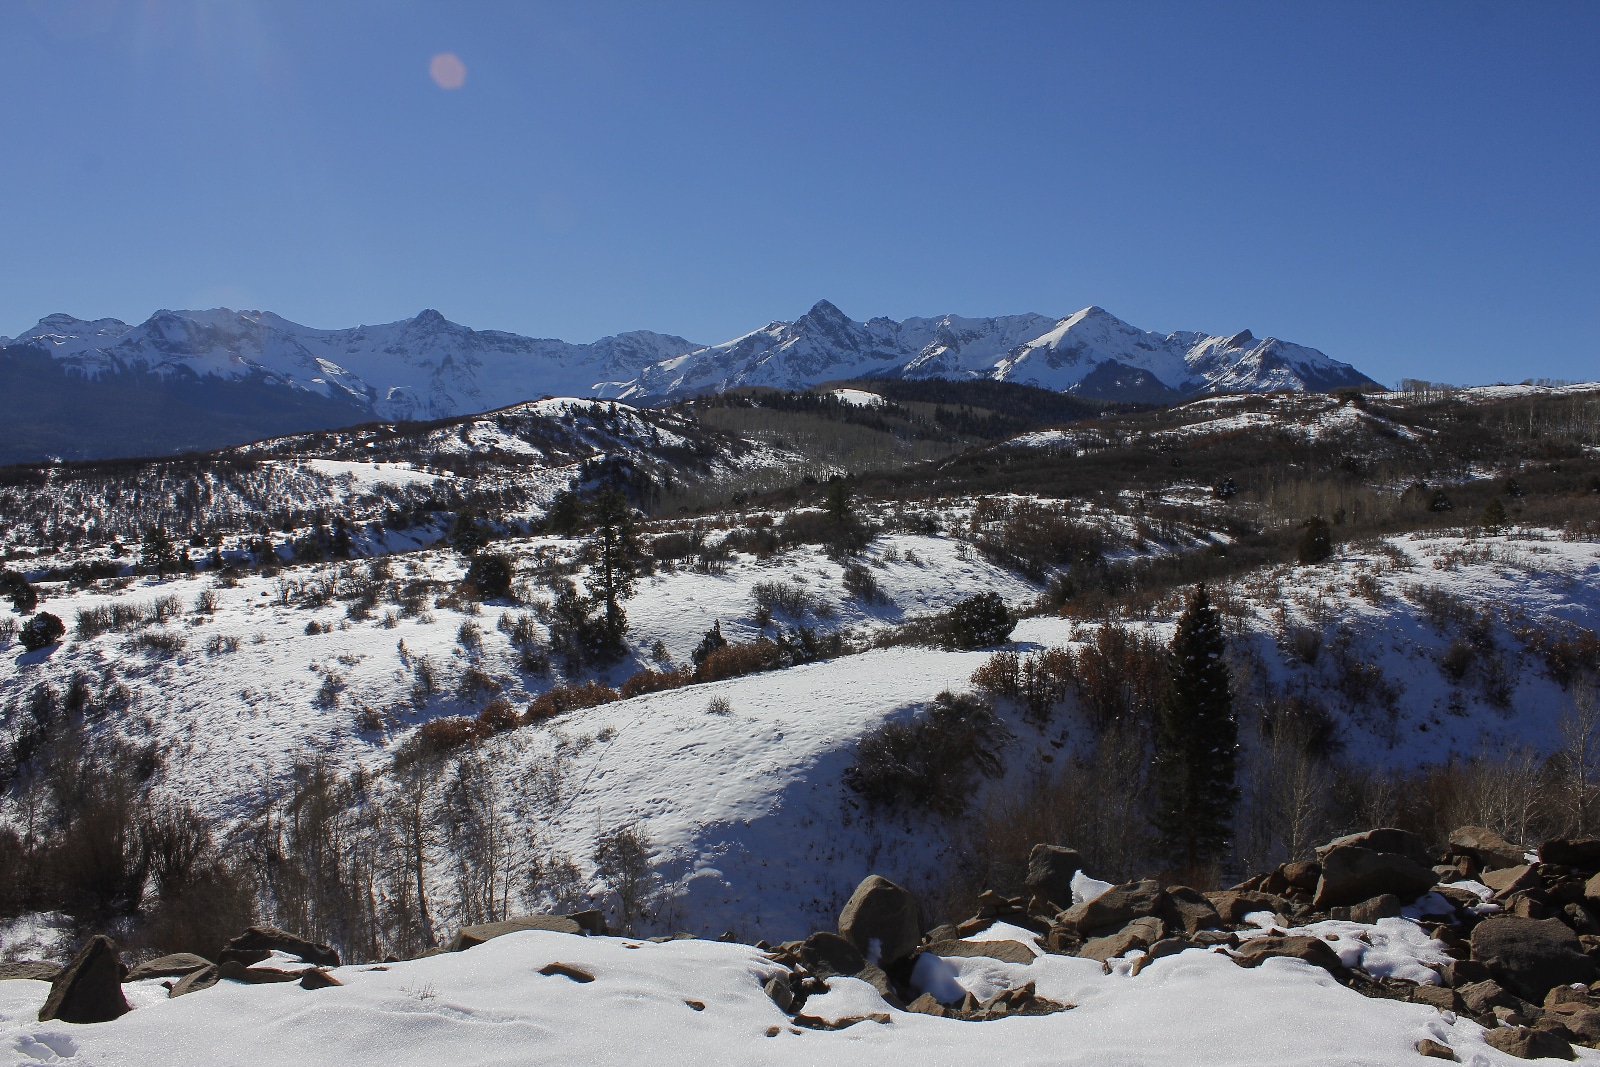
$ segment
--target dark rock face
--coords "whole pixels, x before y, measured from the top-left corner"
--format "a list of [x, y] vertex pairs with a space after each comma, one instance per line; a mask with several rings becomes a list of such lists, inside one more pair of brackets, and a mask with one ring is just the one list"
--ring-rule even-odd
[[1314, 861], [1297, 861], [1283, 865], [1282, 871], [1285, 881], [1292, 887], [1314, 892], [1321, 874], [1321, 864]]
[[1540, 846], [1539, 855], [1542, 862], [1554, 864], [1590, 871], [1600, 869], [1600, 839], [1566, 839], [1562, 838], [1545, 842]]
[[1151, 878], [1115, 886], [1097, 898], [1074, 906], [1061, 916], [1062, 922], [1072, 925], [1086, 937], [1119, 931], [1134, 919], [1158, 914], [1164, 903], [1165, 894], [1159, 883]]
[[1036, 844], [1030, 852], [1025, 886], [1028, 894], [1040, 900], [1054, 904], [1059, 911], [1072, 905], [1071, 883], [1081, 864], [1081, 856], [1073, 849], [1046, 844]]
[[[1374, 850], [1358, 845], [1350, 844], [1332, 848], [1322, 857], [1322, 871], [1313, 905], [1319, 909], [1353, 905], [1386, 893], [1392, 893], [1403, 901], [1413, 900], [1437, 883], [1437, 876], [1431, 868], [1402, 853]], [[1368, 836], [1381, 831], [1370, 831]]]
[[866, 966], [866, 956], [853, 942], [840, 935], [827, 932], [817, 932], [808, 937], [799, 947], [798, 956], [806, 970], [817, 977], [854, 976]]
[[878, 964], [888, 966], [911, 955], [922, 940], [916, 900], [908, 891], [880, 876], [872, 875], [862, 881], [841, 912], [838, 925], [839, 934], [866, 956], [872, 955], [872, 941], [877, 941]]
[[1337, 954], [1326, 941], [1317, 936], [1265, 936], [1242, 941], [1234, 957], [1236, 962], [1245, 967], [1256, 967], [1269, 958], [1295, 958], [1322, 968], [1337, 978], [1347, 973]]
[[51, 992], [38, 1014], [39, 1021], [58, 1020], [71, 1023], [95, 1023], [113, 1020], [130, 1011], [121, 989], [121, 966], [115, 944], [107, 937], [99, 934], [91, 940], [53, 981]]
[[274, 927], [266, 926], [253, 926], [229, 941], [219, 958], [219, 963], [233, 958], [248, 965], [265, 957], [258, 956], [246, 963], [243, 954], [257, 954], [264, 951], [278, 951], [297, 956], [306, 962], [325, 967], [339, 967], [341, 962], [338, 952], [329, 945], [312, 943], [298, 936]]
[[1535, 920], [1513, 916], [1493, 916], [1478, 924], [1471, 935], [1472, 958], [1485, 964], [1500, 982], [1524, 998], [1540, 1004], [1553, 986], [1592, 982], [1596, 976], [1596, 964], [1583, 950], [1576, 934], [1558, 919]]
[[503, 935], [524, 930], [539, 930], [572, 934], [584, 934], [584, 928], [572, 918], [565, 916], [524, 916], [498, 922], [466, 927], [459, 930], [448, 946], [448, 951], [462, 951]]

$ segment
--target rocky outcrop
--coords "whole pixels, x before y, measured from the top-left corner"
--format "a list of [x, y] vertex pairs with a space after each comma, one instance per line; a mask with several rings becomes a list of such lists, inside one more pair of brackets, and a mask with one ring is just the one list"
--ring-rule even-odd
[[60, 965], [44, 961], [18, 961], [9, 963], [0, 963], [0, 980], [29, 980], [51, 982], [64, 970]]

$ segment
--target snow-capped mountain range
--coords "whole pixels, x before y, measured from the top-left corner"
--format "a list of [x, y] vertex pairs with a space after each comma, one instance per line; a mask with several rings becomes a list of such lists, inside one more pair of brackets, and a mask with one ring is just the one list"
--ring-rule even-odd
[[[86, 456], [210, 447], [262, 436], [371, 420], [439, 419], [486, 411], [546, 395], [599, 396], [649, 403], [743, 386], [805, 388], [825, 381], [865, 377], [993, 378], [1104, 399], [1165, 402], [1218, 391], [1320, 390], [1372, 383], [1366, 376], [1316, 350], [1243, 332], [1227, 337], [1184, 332], [1163, 335], [1137, 329], [1096, 306], [1059, 320], [1039, 315], [853, 320], [824, 300], [794, 322], [776, 322], [722, 344], [707, 346], [669, 335], [640, 330], [581, 344], [462, 327], [430, 309], [401, 322], [339, 330], [311, 329], [266, 311], [160, 311], [140, 325], [51, 314], [18, 338], [0, 340], [0, 395], [29, 395], [32, 425], [48, 420], [36, 405], [44, 382], [46, 406], [80, 415], [88, 409], [74, 390], [94, 395], [93, 411], [115, 420], [123, 396], [130, 411], [160, 394], [177, 410], [169, 421], [207, 424], [165, 442], [157, 427], [119, 448], [114, 441], [79, 451]], [[21, 441], [23, 451], [60, 454], [61, 448]], [[225, 406], [229, 417], [213, 426], [208, 418]]]

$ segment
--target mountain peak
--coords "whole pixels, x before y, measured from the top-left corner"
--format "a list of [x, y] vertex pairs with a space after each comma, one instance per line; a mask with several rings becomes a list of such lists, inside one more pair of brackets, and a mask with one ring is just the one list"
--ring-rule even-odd
[[814, 321], [835, 322], [849, 322], [848, 318], [837, 306], [824, 299], [816, 302], [803, 318]]
[[412, 321], [415, 325], [434, 327], [445, 324], [447, 320], [438, 310], [427, 308], [419, 312]]

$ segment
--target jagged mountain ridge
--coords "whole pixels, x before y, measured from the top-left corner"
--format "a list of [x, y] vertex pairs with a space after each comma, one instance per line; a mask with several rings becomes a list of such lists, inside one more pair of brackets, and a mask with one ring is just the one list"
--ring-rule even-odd
[[1242, 332], [1228, 337], [1185, 332], [1162, 335], [1140, 330], [1095, 306], [1059, 320], [1040, 315], [853, 320], [823, 300], [794, 322], [776, 322], [722, 344], [705, 346], [671, 335], [638, 330], [583, 344], [461, 327], [431, 309], [399, 322], [341, 330], [314, 329], [259, 310], [161, 311], [135, 327], [115, 319], [84, 320], [53, 314], [16, 339], [0, 339], [0, 398], [9, 395], [15, 436], [0, 443], [0, 463], [54, 456], [89, 458], [213, 448], [257, 438], [362, 422], [451, 418], [550, 395], [598, 396], [648, 404], [749, 385], [803, 389], [825, 381], [858, 377], [992, 378], [1107, 400], [1166, 402], [1218, 391], [1320, 390], [1373, 383], [1354, 368], [1312, 349]]
[[775, 322], [742, 337], [650, 366], [619, 395], [636, 401], [743, 386], [805, 388], [820, 381], [857, 377], [990, 378], [1107, 400], [1170, 402], [1206, 393], [1233, 391], [1314, 391], [1373, 384], [1366, 375], [1316, 350], [1271, 338], [1257, 339], [1247, 330], [1228, 337], [1184, 331], [1163, 335], [1137, 329], [1094, 305], [1060, 320], [1032, 314], [980, 319], [959, 317], [853, 320], [824, 300], [795, 322]]

